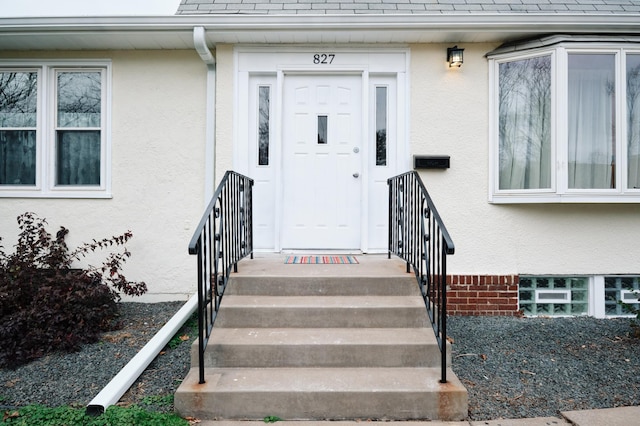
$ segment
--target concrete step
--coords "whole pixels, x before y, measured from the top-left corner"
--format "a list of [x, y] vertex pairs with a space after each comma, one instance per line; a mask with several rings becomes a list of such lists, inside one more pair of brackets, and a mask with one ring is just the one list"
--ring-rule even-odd
[[327, 276], [247, 276], [233, 275], [224, 294], [230, 295], [311, 296], [344, 296], [367, 295], [390, 296], [408, 296], [420, 294], [415, 275], [405, 273], [401, 275], [389, 276], [347, 276], [338, 278]]
[[427, 323], [426, 309], [421, 297], [401, 296], [245, 296], [227, 295], [223, 299], [215, 327], [234, 328], [263, 327], [268, 328], [337, 328], [356, 327], [379, 328], [426, 327]]
[[235, 419], [258, 420], [268, 416], [277, 416], [285, 420], [315, 420], [372, 419], [397, 420], [463, 420], [467, 415], [467, 391], [450, 370], [447, 384], [439, 383], [440, 372], [438, 368], [275, 368], [253, 369], [225, 369], [211, 368], [205, 370], [205, 384], [198, 384], [198, 368], [192, 368], [175, 395], [174, 403], [178, 413], [204, 419]]
[[[440, 367], [440, 353], [432, 328], [426, 328], [271, 328], [226, 328], [214, 327], [205, 354], [205, 366], [222, 368], [239, 367], [411, 367]], [[196, 340], [191, 349], [191, 366], [198, 366], [198, 348]]]

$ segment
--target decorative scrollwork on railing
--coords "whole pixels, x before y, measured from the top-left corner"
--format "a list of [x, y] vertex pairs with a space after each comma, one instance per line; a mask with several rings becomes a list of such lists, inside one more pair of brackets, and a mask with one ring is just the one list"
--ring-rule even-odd
[[232, 171], [227, 171], [215, 192], [189, 244], [189, 254], [197, 255], [199, 352], [199, 381], [204, 384], [204, 352], [216, 318], [225, 289], [232, 271], [237, 272], [237, 263], [246, 256], [253, 256], [252, 193], [253, 180], [247, 177]]
[[408, 274], [413, 269], [424, 300], [427, 311], [436, 335], [441, 354], [441, 382], [446, 383], [446, 345], [447, 341], [446, 326], [446, 256], [454, 254], [454, 244], [425, 187], [418, 174], [412, 171], [388, 179], [389, 193], [389, 257], [393, 254], [405, 260]]

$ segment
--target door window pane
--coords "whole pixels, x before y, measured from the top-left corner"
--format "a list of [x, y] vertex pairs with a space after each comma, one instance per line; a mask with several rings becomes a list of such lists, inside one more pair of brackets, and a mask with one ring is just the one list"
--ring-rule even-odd
[[36, 185], [36, 136], [37, 114], [37, 72], [21, 72], [7, 71], [0, 73], [0, 185]]
[[626, 77], [627, 75], [627, 124], [628, 156], [628, 184], [629, 188], [640, 188], [640, 54], [629, 54], [627, 57]]
[[568, 148], [569, 165], [568, 188], [595, 189], [615, 188], [615, 167], [616, 163], [615, 132], [615, 54], [569, 54], [568, 59]]
[[269, 163], [270, 126], [270, 87], [266, 86], [259, 87], [258, 124], [258, 165], [268, 165]]
[[320, 115], [317, 119], [317, 138], [318, 144], [327, 144], [327, 135], [328, 117], [325, 115]]
[[387, 166], [387, 87], [376, 87], [376, 166]]
[[551, 56], [544, 56], [499, 64], [499, 189], [542, 189], [551, 187]]

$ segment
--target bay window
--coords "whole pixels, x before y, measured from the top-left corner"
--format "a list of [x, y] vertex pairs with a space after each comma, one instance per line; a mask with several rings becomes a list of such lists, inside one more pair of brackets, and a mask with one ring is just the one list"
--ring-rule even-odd
[[640, 202], [640, 52], [639, 48], [601, 46], [597, 47], [562, 44], [555, 47], [490, 57], [493, 98], [491, 144], [490, 202], [498, 203], [557, 202]]
[[0, 197], [109, 197], [110, 185], [109, 177], [106, 97], [109, 66], [102, 63], [76, 64], [72, 66], [56, 64], [11, 65], [0, 63]]

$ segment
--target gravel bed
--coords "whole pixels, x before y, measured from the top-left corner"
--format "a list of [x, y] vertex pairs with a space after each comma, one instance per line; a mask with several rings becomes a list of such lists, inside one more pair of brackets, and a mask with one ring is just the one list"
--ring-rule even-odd
[[640, 405], [640, 339], [634, 337], [629, 319], [597, 319], [584, 317], [562, 318], [457, 317], [451, 317], [448, 323], [448, 334], [453, 339], [452, 352], [453, 370], [469, 391], [469, 415], [472, 420], [550, 416], [558, 416], [560, 411]]
[[[120, 319], [122, 326], [119, 330], [104, 333], [100, 341], [94, 344], [85, 345], [79, 352], [49, 355], [14, 370], [0, 369], [0, 407], [11, 408], [34, 404], [40, 404], [53, 407], [62, 405], [85, 406], [94, 398], [127, 363], [182, 306], [182, 302], [151, 303], [120, 303]], [[183, 336], [188, 335], [190, 339], [182, 341], [174, 348], [166, 347], [125, 394], [119, 404], [143, 403], [158, 411], [172, 410], [172, 406], [162, 403], [154, 408], [158, 396], [173, 394], [189, 370], [189, 347], [198, 331], [184, 326], [177, 335]]]
[[[557, 318], [451, 317], [448, 324], [452, 345], [453, 370], [469, 391], [469, 419], [474, 420], [547, 416], [558, 416], [560, 411], [635, 405], [640, 405], [640, 339], [631, 336], [632, 330], [629, 319]], [[120, 309], [123, 326], [120, 330], [104, 334], [100, 342], [86, 346], [77, 353], [50, 355], [15, 370], [0, 369], [0, 408], [12, 408], [30, 404], [86, 406], [98, 393], [181, 306], [181, 302], [147, 304], [126, 302], [121, 304]], [[160, 396], [173, 395], [189, 368], [189, 348], [195, 337], [196, 330], [187, 326], [179, 332], [179, 336], [190, 336], [173, 348], [166, 347], [120, 401], [120, 405], [141, 404], [158, 411], [170, 411], [174, 407]]]

